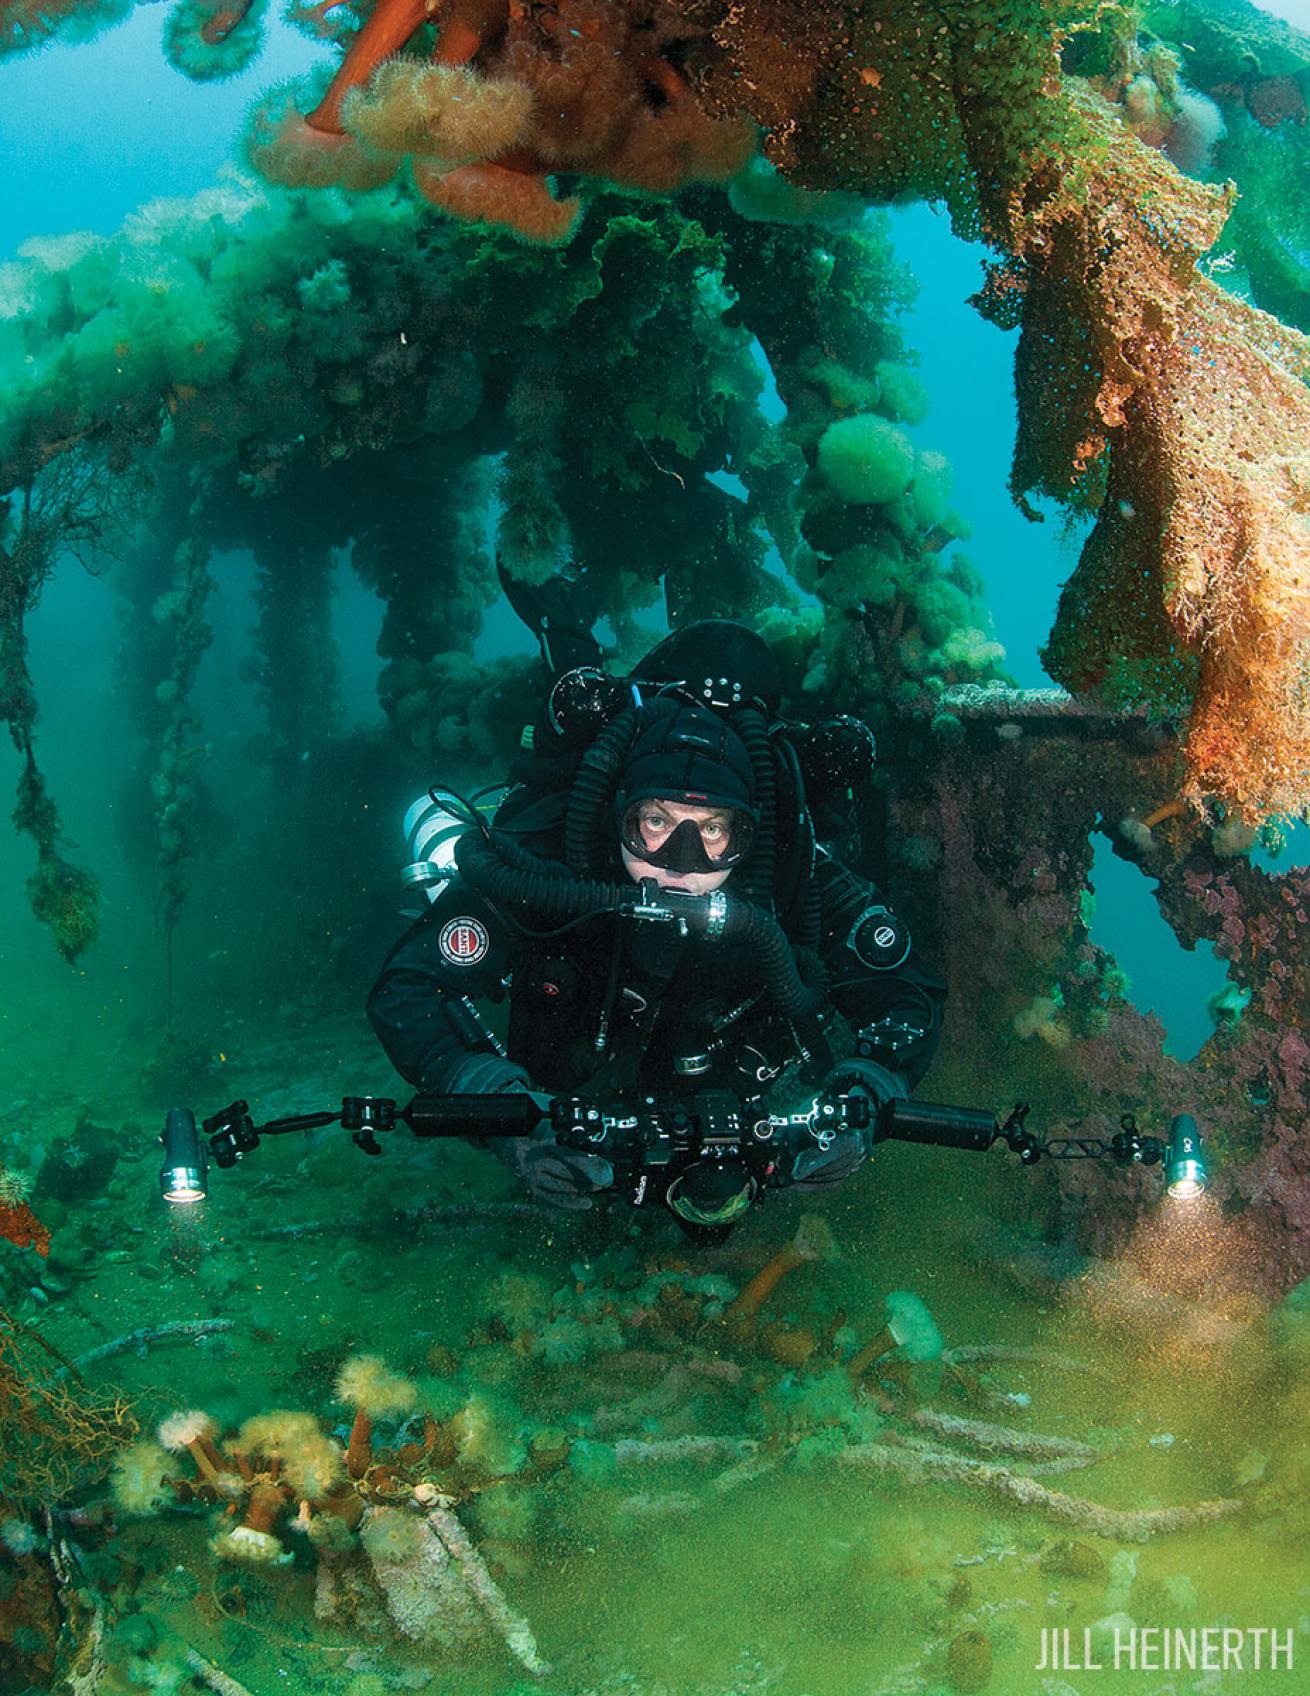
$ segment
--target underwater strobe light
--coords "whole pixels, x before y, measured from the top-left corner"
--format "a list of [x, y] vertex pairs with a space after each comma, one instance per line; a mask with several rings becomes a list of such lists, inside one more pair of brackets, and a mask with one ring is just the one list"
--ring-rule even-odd
[[1195, 1121], [1189, 1114], [1179, 1114], [1172, 1120], [1166, 1158], [1165, 1179], [1168, 1193], [1172, 1198], [1182, 1200], [1194, 1198], [1204, 1193], [1208, 1180], [1208, 1174], [1202, 1154], [1200, 1134]]
[[164, 1150], [164, 1159], [160, 1174], [161, 1193], [166, 1201], [176, 1204], [193, 1204], [203, 1200], [207, 1192], [207, 1152], [198, 1135], [194, 1114], [185, 1108], [173, 1108], [168, 1111], [163, 1132], [160, 1139]]

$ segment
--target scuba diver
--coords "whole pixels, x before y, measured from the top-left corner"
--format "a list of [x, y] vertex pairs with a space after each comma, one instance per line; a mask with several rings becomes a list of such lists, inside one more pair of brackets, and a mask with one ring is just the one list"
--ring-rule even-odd
[[[455, 867], [432, 876], [431, 905], [391, 951], [367, 999], [368, 1017], [398, 1073], [427, 1096], [531, 1093], [539, 1102], [566, 1094], [641, 1099], [716, 1090], [759, 1096], [789, 1074], [822, 1089], [864, 1092], [873, 1108], [908, 1095], [924, 1075], [938, 1043], [946, 987], [914, 950], [908, 930], [872, 884], [843, 865], [833, 850], [852, 784], [872, 771], [873, 735], [855, 719], [807, 726], [779, 721], [782, 686], [771, 650], [757, 635], [730, 621], [706, 620], [674, 632], [624, 680], [581, 665], [557, 679], [491, 825], [467, 802], [456, 815]], [[616, 1184], [612, 1165], [598, 1154], [558, 1144], [547, 1118], [530, 1134], [486, 1141], [540, 1203], [579, 1210]], [[869, 1153], [869, 1139], [846, 1129], [823, 1145], [803, 1148], [769, 1182], [821, 1186], [847, 1179]], [[723, 1188], [664, 1198], [689, 1234], [715, 1231], [740, 1213], [744, 1198], [725, 1177]], [[503, 1044], [482, 1012], [509, 997], [509, 1021]], [[850, 1055], [835, 1060], [832, 1042], [844, 1020]], [[434, 788], [433, 806], [453, 794]]]

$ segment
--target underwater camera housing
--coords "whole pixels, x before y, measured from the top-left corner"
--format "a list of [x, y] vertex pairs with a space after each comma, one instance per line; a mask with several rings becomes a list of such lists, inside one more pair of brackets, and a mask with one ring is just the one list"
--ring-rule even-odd
[[[1003, 1123], [986, 1110], [897, 1099], [876, 1104], [858, 1088], [848, 1094], [819, 1094], [806, 1111], [785, 1115], [770, 1114], [763, 1099], [708, 1089], [692, 1095], [603, 1101], [579, 1096], [557, 1096], [544, 1107], [528, 1092], [474, 1095], [417, 1095], [402, 1109], [390, 1097], [343, 1097], [341, 1109], [289, 1116], [256, 1126], [243, 1099], [205, 1120], [202, 1131], [218, 1168], [232, 1167], [266, 1136], [290, 1134], [340, 1122], [363, 1153], [381, 1154], [380, 1137], [404, 1123], [417, 1137], [489, 1138], [538, 1136], [546, 1119], [559, 1145], [603, 1156], [614, 1169], [613, 1191], [635, 1207], [659, 1204], [698, 1242], [722, 1242], [737, 1221], [772, 1188], [791, 1183], [797, 1156], [810, 1149], [828, 1150], [840, 1134], [858, 1136], [867, 1153], [884, 1141], [900, 1141], [981, 1154], [1001, 1140], [1029, 1166], [1043, 1159], [1109, 1159], [1118, 1164], [1164, 1165], [1167, 1195], [1180, 1202], [1201, 1195], [1208, 1181], [1196, 1120], [1185, 1113], [1173, 1117], [1168, 1141], [1140, 1134], [1130, 1114], [1114, 1138], [1040, 1138], [1025, 1127], [1029, 1104], [1018, 1103]], [[171, 1202], [200, 1202], [206, 1193], [206, 1151], [189, 1108], [169, 1111], [163, 1136], [162, 1194]]]
[[773, 1139], [776, 1122], [767, 1118], [758, 1102], [742, 1100], [728, 1091], [703, 1091], [683, 1099], [661, 1102], [652, 1096], [642, 1098], [628, 1111], [613, 1111], [585, 1098], [561, 1097], [552, 1104], [551, 1121], [558, 1143], [603, 1155], [613, 1166], [615, 1191], [624, 1195], [635, 1208], [655, 1203], [665, 1206], [691, 1235], [723, 1235], [759, 1199], [777, 1172], [779, 1147]]

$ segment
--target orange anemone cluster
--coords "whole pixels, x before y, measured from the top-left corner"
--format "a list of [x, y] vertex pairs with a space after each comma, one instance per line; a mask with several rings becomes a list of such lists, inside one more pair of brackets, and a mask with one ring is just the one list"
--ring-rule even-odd
[[495, 0], [376, 0], [319, 101], [305, 112], [298, 88], [277, 89], [255, 113], [246, 147], [252, 163], [268, 179], [287, 186], [374, 187], [387, 182], [408, 156], [415, 185], [428, 201], [457, 218], [501, 225], [528, 242], [552, 245], [569, 239], [581, 211], [577, 199], [555, 200], [548, 179], [556, 171], [600, 178], [646, 192], [668, 192], [692, 182], [727, 180], [741, 170], [755, 149], [755, 124], [742, 115], [707, 116], [694, 95], [697, 65], [717, 51], [709, 37], [664, 0], [552, 0], [551, 4]]

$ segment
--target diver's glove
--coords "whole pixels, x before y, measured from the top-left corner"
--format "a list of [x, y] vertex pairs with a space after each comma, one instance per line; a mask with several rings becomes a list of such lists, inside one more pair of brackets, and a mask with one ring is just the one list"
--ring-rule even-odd
[[[826, 1149], [814, 1145], [803, 1150], [796, 1156], [791, 1175], [792, 1183], [821, 1187], [842, 1182], [853, 1174], [868, 1156], [873, 1146], [873, 1123], [866, 1130], [844, 1129], [836, 1134]], [[864, 1094], [871, 1100], [871, 1119], [885, 1101], [909, 1098], [909, 1088], [904, 1077], [868, 1059], [851, 1058], [838, 1066], [825, 1077], [822, 1088], [825, 1094]]]
[[[584, 1210], [592, 1206], [590, 1196], [613, 1186], [613, 1169], [609, 1162], [596, 1155], [558, 1146], [546, 1117], [530, 1137], [488, 1138], [482, 1143], [526, 1186], [533, 1198], [544, 1205], [570, 1210]], [[445, 1083], [449, 1093], [502, 1093], [527, 1092], [548, 1117], [552, 1098], [533, 1089], [527, 1072], [512, 1061], [492, 1053], [470, 1053]]]
[[535, 1200], [547, 1206], [568, 1210], [586, 1210], [592, 1206], [591, 1196], [613, 1186], [614, 1175], [612, 1165], [600, 1156], [558, 1146], [548, 1124], [542, 1126], [529, 1138], [497, 1139], [492, 1146], [494, 1153], [525, 1185]]

